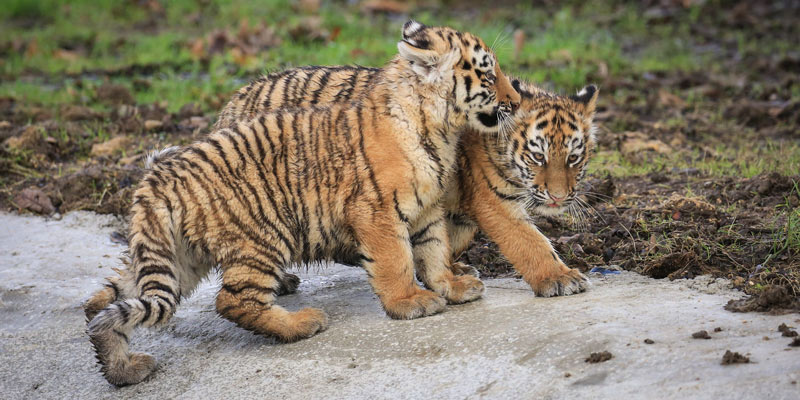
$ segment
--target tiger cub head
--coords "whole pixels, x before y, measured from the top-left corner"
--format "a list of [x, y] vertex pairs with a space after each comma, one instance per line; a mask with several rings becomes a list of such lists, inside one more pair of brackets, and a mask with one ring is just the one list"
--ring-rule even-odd
[[510, 169], [516, 180], [524, 186], [526, 207], [530, 211], [544, 215], [555, 215], [567, 210], [577, 198], [576, 187], [585, 174], [585, 169], [592, 150], [596, 144], [593, 122], [598, 94], [598, 88], [593, 85], [586, 86], [574, 96], [568, 97], [551, 94], [514, 79], [513, 84], [520, 92], [522, 97], [520, 108], [513, 118], [515, 123], [507, 134], [506, 150]]
[[397, 44], [400, 56], [409, 61], [412, 70], [426, 83], [435, 84], [441, 91], [441, 95], [455, 102], [452, 107], [456, 113], [465, 116], [467, 126], [481, 132], [490, 133], [499, 133], [498, 114], [507, 115], [514, 111], [521, 100], [519, 93], [513, 88], [509, 80], [501, 70], [494, 53], [480, 38], [469, 33], [460, 32], [448, 27], [429, 27], [415, 21], [409, 21], [403, 25], [402, 40]]

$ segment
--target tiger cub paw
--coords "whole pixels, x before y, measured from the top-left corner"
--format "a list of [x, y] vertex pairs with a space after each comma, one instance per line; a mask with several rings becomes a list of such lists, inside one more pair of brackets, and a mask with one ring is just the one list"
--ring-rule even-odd
[[131, 353], [129, 359], [119, 364], [102, 367], [102, 371], [106, 379], [112, 384], [119, 386], [124, 386], [139, 383], [152, 373], [156, 367], [155, 359], [150, 355], [142, 353]]
[[451, 265], [451, 270], [454, 275], [470, 275], [479, 278], [480, 276], [479, 272], [473, 265], [466, 264], [459, 262], [453, 262]]
[[328, 318], [325, 312], [319, 309], [308, 307], [295, 312], [290, 312], [286, 314], [285, 319], [282, 324], [275, 329], [273, 333], [279, 340], [286, 343], [295, 342], [302, 339], [308, 338], [327, 329], [328, 325]]
[[461, 275], [455, 277], [450, 283], [450, 287], [445, 297], [450, 304], [459, 304], [476, 300], [482, 297], [484, 290], [484, 283], [477, 278], [471, 275]]
[[432, 315], [443, 311], [446, 304], [445, 298], [434, 292], [427, 290], [418, 289], [411, 295], [407, 297], [396, 299], [389, 299], [383, 300], [383, 306], [388, 316], [394, 319], [412, 319]]
[[536, 295], [542, 297], [563, 296], [570, 295], [586, 291], [591, 285], [588, 278], [577, 270], [562, 266], [562, 268], [557, 272], [546, 275], [544, 278], [533, 282], [529, 282], [533, 290]]
[[295, 293], [300, 283], [300, 278], [296, 275], [288, 273], [285, 273], [279, 281], [280, 285], [276, 293], [279, 296]]

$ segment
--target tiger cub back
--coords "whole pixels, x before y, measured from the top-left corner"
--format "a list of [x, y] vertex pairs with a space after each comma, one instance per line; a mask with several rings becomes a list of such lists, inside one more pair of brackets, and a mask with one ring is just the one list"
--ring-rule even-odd
[[237, 91], [221, 112], [213, 128], [220, 129], [255, 117], [263, 113], [286, 107], [308, 107], [314, 105], [349, 101], [360, 97], [379, 74], [381, 69], [355, 66], [337, 66], [331, 67], [307, 66], [282, 71], [263, 76]]

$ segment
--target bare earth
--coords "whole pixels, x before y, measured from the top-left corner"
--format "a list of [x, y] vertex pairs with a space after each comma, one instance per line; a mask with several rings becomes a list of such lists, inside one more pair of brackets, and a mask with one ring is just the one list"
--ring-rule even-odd
[[[726, 281], [703, 277], [693, 280], [656, 280], [625, 271], [618, 275], [592, 276], [593, 290], [576, 296], [546, 299], [534, 297], [524, 283], [510, 278], [487, 280], [486, 298], [471, 304], [449, 307], [444, 314], [412, 321], [395, 321], [385, 317], [360, 268], [332, 265], [300, 274], [303, 281], [297, 294], [280, 298], [279, 302], [292, 310], [311, 305], [324, 309], [332, 319], [329, 330], [308, 340], [286, 345], [250, 334], [216, 315], [213, 301], [218, 283], [214, 278], [183, 303], [173, 321], [163, 330], [137, 330], [131, 347], [156, 355], [160, 368], [144, 383], [119, 389], [109, 385], [99, 374], [87, 339], [81, 304], [112, 270], [123, 247], [110, 241], [110, 234], [122, 226], [115, 217], [75, 211], [58, 220], [0, 213], [0, 357], [0, 398], [298, 398], [655, 398], [797, 399], [800, 395], [800, 348], [787, 346], [791, 340], [777, 331], [778, 325], [800, 326], [798, 315], [733, 314], [721, 308], [728, 300], [741, 297]], [[727, 349], [750, 358], [749, 364], [720, 365]], [[612, 359], [595, 363], [584, 362], [592, 353], [611, 352]], [[707, 330], [711, 340], [692, 339], [692, 332]]]

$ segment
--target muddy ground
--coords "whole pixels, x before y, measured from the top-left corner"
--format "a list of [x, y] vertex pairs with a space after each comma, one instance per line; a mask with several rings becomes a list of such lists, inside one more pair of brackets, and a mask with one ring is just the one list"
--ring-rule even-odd
[[[677, 34], [691, 38], [692, 51], [704, 55], [693, 60], [701, 66], [650, 71], [633, 69], [614, 74], [600, 64], [586, 72], [586, 81], [600, 84], [601, 98], [597, 119], [599, 144], [591, 170], [582, 187], [584, 200], [588, 205], [583, 215], [536, 219], [568, 264], [586, 271], [596, 267], [622, 268], [657, 278], [683, 279], [705, 274], [728, 278], [738, 288], [754, 296], [749, 301], [729, 304], [729, 310], [781, 312], [800, 309], [800, 176], [798, 170], [800, 131], [800, 51], [759, 51], [759, 44], [795, 40], [798, 36], [798, 6], [792, 2], [757, 4], [711, 2], [699, 7], [699, 15], [686, 23], [688, 10], [678, 2], [641, 2], [642, 17], [654, 26], [682, 25]], [[137, 102], [135, 92], [152, 84], [153, 74], [147, 66], [134, 64], [130, 68], [55, 75], [31, 69], [9, 79], [36, 79], [54, 82], [69, 78], [74, 89], [88, 93], [80, 104], [70, 103], [45, 105], [13, 96], [0, 97], [0, 209], [51, 215], [80, 209], [124, 216], [130, 204], [132, 193], [143, 173], [142, 159], [147, 151], [170, 144], [185, 144], [205, 135], [231, 91], [212, 92], [177, 107], [160, 102]], [[479, 267], [485, 277], [512, 276], [514, 272], [489, 240], [480, 235], [461, 259]], [[622, 22], [612, 13], [586, 20], [601, 29], [613, 29]], [[621, 54], [632, 57], [642, 50], [641, 44], [620, 40]], [[2, 55], [31, 49], [11, 40], [0, 45]], [[222, 47], [240, 46], [238, 39], [225, 36], [212, 42]], [[513, 63], [519, 69], [548, 67]], [[73, 53], [80, 53], [82, 44], [71, 43]], [[741, 45], [743, 35], [756, 45]], [[124, 86], [112, 82], [121, 76], [126, 80]], [[576, 5], [578, 15], [592, 15]], [[239, 29], [247, 39], [250, 31]], [[315, 30], [299, 34], [317, 35]], [[472, 11], [457, 10], [467, 16]]]

